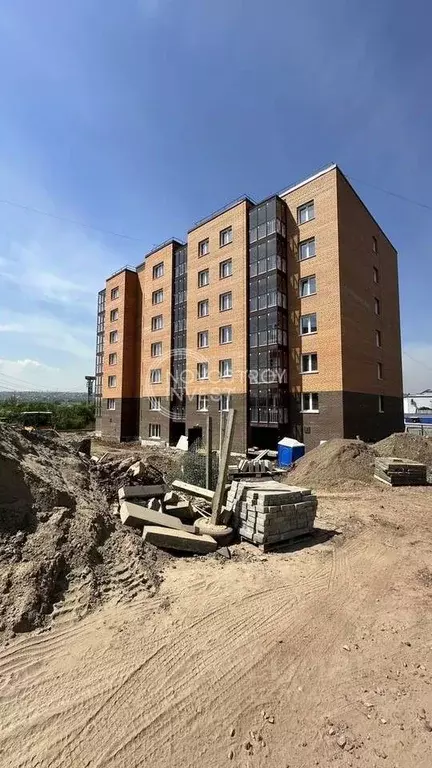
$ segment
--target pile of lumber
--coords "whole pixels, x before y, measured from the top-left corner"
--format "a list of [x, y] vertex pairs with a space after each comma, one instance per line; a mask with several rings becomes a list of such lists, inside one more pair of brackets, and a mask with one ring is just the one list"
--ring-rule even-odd
[[406, 459], [391, 457], [380, 457], [375, 459], [375, 464], [374, 477], [384, 483], [394, 486], [402, 486], [427, 485], [427, 469], [425, 464]]

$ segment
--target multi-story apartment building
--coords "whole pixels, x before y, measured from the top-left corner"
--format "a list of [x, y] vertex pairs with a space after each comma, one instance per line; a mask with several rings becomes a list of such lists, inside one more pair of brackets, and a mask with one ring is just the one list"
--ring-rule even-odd
[[374, 441], [403, 428], [402, 382], [397, 253], [340, 169], [333, 165], [285, 191], [257, 203], [245, 196], [191, 227], [186, 242], [171, 240], [152, 250], [137, 267], [125, 267], [107, 279], [105, 289], [99, 293], [97, 365], [97, 429], [105, 436], [119, 440], [137, 438], [175, 443], [182, 433], [193, 439], [205, 433], [206, 413], [211, 413], [216, 434], [221, 411], [233, 407], [237, 410], [234, 449], [243, 453], [248, 446], [275, 447], [280, 436], [295, 436], [310, 448], [331, 437], [356, 437]]

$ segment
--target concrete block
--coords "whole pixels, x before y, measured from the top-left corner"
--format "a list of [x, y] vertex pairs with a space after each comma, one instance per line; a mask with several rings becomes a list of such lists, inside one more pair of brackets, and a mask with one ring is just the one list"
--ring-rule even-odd
[[142, 461], [140, 459], [129, 467], [128, 474], [135, 478], [137, 478], [141, 477], [145, 470], [145, 467]]
[[124, 486], [119, 489], [118, 493], [119, 501], [126, 500], [130, 498], [147, 498], [164, 496], [167, 490], [167, 485], [136, 485], [134, 486]]
[[297, 514], [298, 513], [307, 512], [311, 512], [315, 510], [317, 506], [317, 505], [311, 502], [300, 502], [295, 505]]
[[175, 505], [179, 502], [179, 498], [178, 494], [174, 491], [170, 491], [165, 494], [164, 498], [164, 502], [167, 504]]
[[193, 526], [185, 526], [179, 518], [131, 502], [123, 501], [120, 507], [120, 517], [123, 524], [142, 528], [145, 524], [152, 525], [166, 526], [168, 528], [193, 532]]
[[199, 554], [206, 554], [210, 552], [214, 552], [217, 548], [217, 543], [215, 539], [208, 535], [199, 535], [184, 531], [168, 529], [163, 527], [155, 526], [145, 526], [143, 530], [143, 540], [160, 547]]

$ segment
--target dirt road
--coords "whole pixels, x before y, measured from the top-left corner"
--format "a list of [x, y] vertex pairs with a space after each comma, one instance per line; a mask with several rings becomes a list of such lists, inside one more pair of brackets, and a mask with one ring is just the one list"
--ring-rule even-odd
[[368, 767], [429, 768], [432, 763], [432, 491], [428, 489], [378, 489], [356, 494], [322, 496], [317, 525], [324, 530], [313, 545], [284, 553], [260, 555], [250, 546], [233, 547], [234, 560], [181, 558], [167, 568], [162, 588], [154, 598], [138, 594], [130, 603], [109, 601], [100, 611], [74, 624], [62, 613], [50, 632], [18, 637], [0, 652], [0, 765], [19, 768], [151, 766], [155, 768], [240, 766], [280, 768], [306, 768], [331, 765]]

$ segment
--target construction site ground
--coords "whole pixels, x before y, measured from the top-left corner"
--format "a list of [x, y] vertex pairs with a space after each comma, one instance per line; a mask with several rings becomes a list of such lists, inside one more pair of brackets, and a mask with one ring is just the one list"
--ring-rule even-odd
[[71, 612], [61, 611], [51, 626], [10, 638], [0, 649], [0, 765], [11, 768], [102, 767], [217, 768], [224, 766], [287, 768], [326, 766], [430, 768], [432, 761], [432, 488], [389, 488], [375, 484], [360, 491], [320, 493], [316, 535], [284, 551], [263, 555], [250, 544], [233, 545], [231, 561], [219, 555], [204, 557], [168, 557], [163, 565], [163, 582], [153, 590], [135, 589], [130, 600], [119, 599], [118, 592], [78, 622]]

